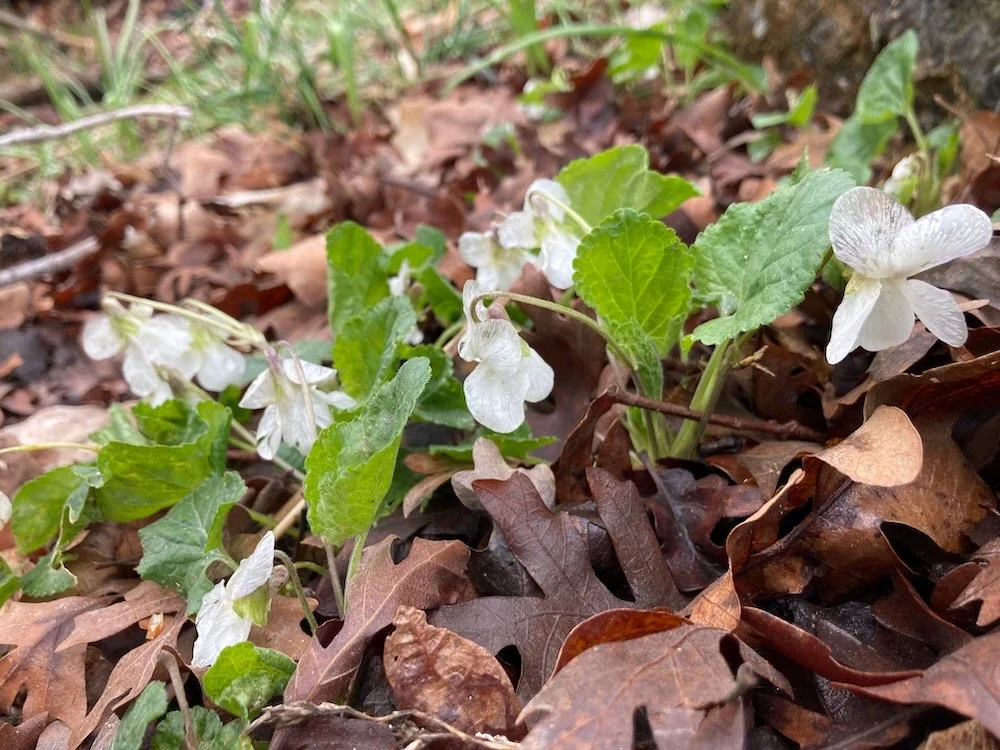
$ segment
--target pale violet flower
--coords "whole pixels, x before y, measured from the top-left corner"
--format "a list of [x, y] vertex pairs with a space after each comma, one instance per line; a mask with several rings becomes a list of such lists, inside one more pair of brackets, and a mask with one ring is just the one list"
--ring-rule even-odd
[[853, 270], [843, 300], [834, 317], [827, 358], [832, 364], [841, 361], [856, 347], [877, 351], [901, 344], [909, 338], [916, 315], [930, 332], [952, 347], [965, 343], [968, 333], [964, 317], [950, 293], [911, 277], [929, 269], [980, 250], [989, 244], [992, 234], [991, 221], [985, 213], [970, 205], [948, 206], [917, 219], [887, 193], [869, 187], [856, 187], [845, 193], [834, 203], [829, 222], [830, 238], [835, 256]]
[[153, 316], [152, 309], [144, 305], [135, 305], [128, 310], [115, 300], [106, 300], [103, 305], [105, 313], [89, 320], [82, 326], [81, 341], [84, 351], [91, 359], [100, 360], [116, 356], [124, 352], [122, 369], [124, 378], [132, 391], [155, 406], [172, 397], [172, 391], [164, 373], [166, 368], [188, 380], [197, 372], [201, 363], [200, 358], [191, 350], [192, 336], [189, 324], [184, 319], [167, 315]]
[[246, 362], [242, 354], [227, 346], [223, 338], [207, 326], [193, 325], [192, 332], [191, 353], [198, 358], [198, 367], [196, 377], [201, 385], [209, 391], [220, 392], [230, 385], [238, 384], [245, 372]]
[[485, 308], [477, 306], [478, 323], [471, 318], [471, 301], [484, 290], [475, 281], [468, 281], [463, 289], [463, 300], [468, 328], [458, 344], [458, 353], [464, 360], [477, 362], [479, 366], [465, 379], [464, 390], [469, 411], [479, 423], [496, 432], [510, 433], [524, 422], [524, 401], [535, 402], [545, 399], [552, 390], [554, 377], [551, 367], [521, 339], [510, 320], [485, 317]]
[[307, 454], [315, 441], [319, 431], [332, 423], [329, 406], [344, 409], [353, 407], [356, 401], [340, 391], [322, 392], [317, 386], [331, 382], [336, 375], [336, 371], [330, 368], [291, 358], [279, 358], [273, 350], [268, 352], [268, 367], [250, 385], [239, 403], [241, 407], [252, 409], [265, 408], [256, 432], [257, 451], [262, 458], [270, 460], [276, 455], [282, 441], [294, 447], [302, 454]]
[[550, 179], [537, 179], [529, 186], [522, 211], [510, 215], [497, 227], [497, 237], [500, 245], [505, 248], [539, 248], [540, 252], [535, 262], [542, 271], [551, 285], [561, 289], [572, 287], [573, 265], [580, 239], [566, 228], [564, 205], [569, 205], [569, 196], [560, 184]]
[[196, 619], [197, 637], [193, 647], [192, 667], [205, 668], [212, 666], [224, 648], [247, 640], [253, 623], [251, 619], [236, 611], [236, 602], [251, 595], [269, 582], [272, 571], [275, 541], [273, 532], [268, 531], [262, 537], [251, 554], [240, 563], [228, 582], [218, 582], [215, 587], [204, 596]]
[[458, 246], [460, 255], [465, 263], [477, 269], [476, 281], [487, 290], [507, 290], [519, 276], [523, 268], [530, 260], [531, 256], [523, 247], [517, 246], [506, 247], [500, 243], [496, 228], [483, 233], [465, 232], [459, 237]]

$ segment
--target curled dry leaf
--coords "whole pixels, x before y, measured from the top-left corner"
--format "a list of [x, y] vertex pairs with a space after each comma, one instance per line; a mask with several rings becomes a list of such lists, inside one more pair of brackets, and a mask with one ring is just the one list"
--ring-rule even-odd
[[483, 510], [478, 497], [472, 486], [473, 482], [482, 479], [508, 480], [515, 472], [523, 473], [529, 478], [545, 504], [550, 510], [554, 509], [556, 492], [555, 480], [551, 468], [546, 464], [539, 464], [529, 469], [509, 467], [495, 443], [486, 438], [478, 438], [473, 447], [474, 469], [457, 472], [452, 479], [452, 486], [459, 500], [467, 507], [474, 510]]
[[951, 605], [952, 610], [977, 602], [982, 602], [976, 621], [980, 627], [988, 627], [1000, 619], [1000, 536], [987, 543], [974, 555], [974, 559], [982, 563], [982, 567], [971, 582], [963, 590]]
[[521, 746], [527, 750], [562, 747], [587, 748], [630, 747], [633, 740], [633, 716], [636, 710], [644, 707], [657, 747], [743, 747], [746, 729], [743, 711], [738, 710], [757, 676], [790, 694], [791, 686], [770, 664], [726, 631], [686, 623], [668, 630], [628, 640], [598, 645], [583, 652], [558, 672], [525, 708], [521, 716], [531, 729]]
[[646, 610], [624, 609], [612, 609], [593, 616], [575, 626], [563, 643], [554, 671], [554, 675], [577, 656], [596, 645], [629, 640], [651, 634], [665, 631], [690, 623], [688, 620], [665, 609]]
[[432, 715], [470, 734], [482, 732], [512, 736], [520, 706], [509, 678], [503, 668], [492, 654], [480, 646], [448, 630], [428, 625], [425, 612], [412, 607], [400, 606], [393, 621], [395, 629], [386, 640], [383, 655], [385, 673], [398, 708], [413, 709]]
[[916, 479], [920, 472], [923, 460], [923, 447], [920, 436], [907, 416], [901, 409], [884, 406], [878, 408], [864, 424], [841, 443], [816, 454], [823, 462], [855, 482], [873, 486], [892, 487], [908, 484]]
[[415, 539], [406, 559], [397, 564], [393, 562], [392, 547], [396, 537], [388, 537], [365, 551], [358, 571], [348, 584], [345, 594], [349, 613], [336, 635], [326, 646], [317, 638], [312, 639], [285, 691], [285, 701], [306, 700], [317, 702], [342, 697], [359, 666], [370, 639], [380, 630], [390, 625], [398, 606], [406, 605], [427, 609], [471, 599], [475, 593], [464, 572], [469, 555], [469, 549], [459, 541], [444, 542]]

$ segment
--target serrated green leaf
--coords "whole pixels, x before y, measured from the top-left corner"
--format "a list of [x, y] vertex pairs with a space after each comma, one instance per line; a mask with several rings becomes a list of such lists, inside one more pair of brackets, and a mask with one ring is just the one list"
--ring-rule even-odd
[[690, 282], [694, 260], [690, 251], [673, 230], [647, 215], [628, 209], [623, 209], [616, 212], [581, 241], [574, 264], [574, 283], [581, 298], [594, 309], [609, 328], [629, 327], [645, 333], [654, 343], [656, 349], [662, 356], [675, 342], [668, 339], [674, 319], [687, 313], [691, 295]]
[[[213, 401], [201, 401], [194, 412], [200, 425], [174, 434], [173, 438], [201, 433], [193, 442], [164, 445], [137, 445], [111, 441], [100, 450], [97, 464], [104, 479], [104, 485], [95, 491], [96, 502], [104, 517], [112, 521], [127, 522], [143, 518], [175, 504], [192, 491], [207, 477], [224, 472], [230, 420], [230, 410]], [[154, 419], [155, 414], [174, 414], [178, 404], [191, 412], [191, 407], [177, 399], [143, 412], [143, 423]], [[155, 432], [163, 437], [168, 434], [157, 427]]]
[[[243, 722], [233, 721], [224, 725], [216, 713], [201, 706], [191, 706], [192, 722], [197, 740], [196, 750], [251, 750], [253, 746], [249, 738], [241, 734]], [[151, 750], [180, 750], [185, 746], [184, 721], [180, 711], [171, 711], [158, 725], [152, 739]]]
[[373, 389], [384, 380], [398, 362], [397, 349], [416, 324], [416, 315], [407, 296], [385, 298], [373, 307], [362, 312], [345, 321], [333, 347], [333, 358], [343, 390], [358, 401], [364, 400]]
[[405, 362], [392, 380], [378, 388], [350, 421], [335, 423], [321, 432], [306, 461], [307, 474], [303, 491], [309, 507], [309, 526], [324, 540], [335, 545], [367, 530], [376, 518], [382, 501], [392, 481], [392, 472], [404, 428], [431, 374], [428, 359], [416, 358]]
[[166, 689], [163, 682], [155, 681], [149, 683], [131, 705], [120, 722], [112, 745], [111, 750], [141, 750], [148, 726], [153, 722], [158, 720], [166, 713], [168, 705]]
[[799, 303], [815, 277], [829, 244], [828, 231], [829, 214], [836, 199], [855, 183], [844, 171], [822, 170], [807, 174], [798, 184], [783, 185], [758, 204], [733, 204], [720, 220], [702, 232], [695, 244], [695, 281], [699, 297], [718, 306], [723, 317], [701, 324], [692, 334], [692, 338], [708, 344], [717, 344], [770, 323]]
[[344, 222], [331, 229], [327, 236], [328, 288], [328, 313], [331, 330], [335, 337], [339, 335], [342, 324], [353, 316], [372, 306], [390, 294], [386, 277], [386, 258], [381, 246], [365, 229], [353, 222]]
[[854, 114], [865, 124], [880, 124], [894, 121], [899, 117], [904, 116], [912, 105], [913, 95], [912, 76], [916, 61], [918, 42], [916, 33], [911, 29], [886, 46], [878, 56], [866, 74], [859, 89]]
[[282, 692], [295, 669], [295, 662], [281, 652], [256, 646], [248, 642], [244, 642], [224, 648], [215, 662], [202, 677], [202, 684], [206, 694], [217, 704], [229, 712], [246, 720], [254, 718], [273, 696]]
[[618, 209], [627, 208], [659, 218], [671, 212], [686, 200], [700, 194], [692, 184], [680, 177], [664, 175], [648, 169], [648, 154], [642, 146], [635, 144], [607, 150], [592, 157], [571, 162], [555, 177], [568, 194], [572, 208], [592, 226], [596, 226]]
[[883, 152], [889, 140], [898, 129], [895, 120], [879, 124], [865, 124], [856, 115], [845, 120], [831, 144], [826, 157], [826, 163], [833, 167], [843, 169], [859, 184], [867, 183], [872, 176], [871, 162]]
[[141, 577], [179, 591], [188, 600], [187, 615], [198, 612], [203, 597], [213, 586], [206, 574], [207, 567], [217, 561], [228, 561], [228, 556], [222, 548], [222, 528], [229, 511], [240, 499], [246, 491], [245, 483], [236, 472], [228, 472], [220, 476], [210, 476], [178, 503], [162, 518], [138, 531], [144, 553], [137, 569]]

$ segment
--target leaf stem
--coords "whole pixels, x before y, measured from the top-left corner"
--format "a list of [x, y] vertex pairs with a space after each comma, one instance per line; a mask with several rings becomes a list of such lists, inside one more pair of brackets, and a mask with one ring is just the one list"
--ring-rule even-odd
[[[357, 574], [361, 564], [364, 546], [368, 535], [368, 530], [354, 537], [354, 546], [350, 555], [346, 579], [346, 584], [349, 586], [352, 579]], [[341, 614], [346, 617], [347, 609], [349, 604], [346, 600], [346, 590], [345, 592], [344, 607]]]
[[905, 117], [919, 151], [923, 154], [925, 159], [930, 164], [930, 147], [920, 125], [912, 104], [906, 110]]
[[318, 625], [310, 606], [296, 568], [290, 557], [282, 550], [274, 549], [274, 556], [279, 560], [289, 573], [289, 579], [301, 604], [304, 616], [309, 625], [311, 634], [315, 635]]
[[339, 617], [343, 618], [346, 610], [344, 592], [340, 579], [334, 549], [328, 542], [323, 541], [323, 545], [327, 560], [328, 572], [331, 582], [331, 587], [333, 591], [338, 610]]
[[445, 329], [435, 342], [434, 346], [440, 349], [443, 349], [445, 345], [461, 331], [465, 325], [465, 321], [461, 318], [445, 328]]
[[687, 458], [694, 455], [701, 437], [708, 422], [708, 418], [717, 401], [729, 369], [730, 354], [734, 340], [726, 340], [717, 345], [711, 355], [690, 402], [690, 410], [701, 415], [698, 421], [688, 420], [683, 423], [672, 446], [672, 455]]
[[601, 337], [619, 360], [623, 362], [634, 372], [637, 368], [630, 358], [619, 346], [605, 329], [596, 321], [571, 307], [561, 305], [555, 302], [507, 291], [491, 291], [477, 295], [471, 302], [471, 313], [474, 323], [479, 323], [476, 310], [479, 303], [501, 297], [513, 301], [551, 311], [565, 315], [587, 326]]
[[526, 199], [530, 200], [537, 196], [542, 200], [551, 204], [559, 208], [578, 225], [585, 235], [590, 234], [593, 228], [584, 218], [569, 205], [537, 189], [536, 191], [527, 193]]

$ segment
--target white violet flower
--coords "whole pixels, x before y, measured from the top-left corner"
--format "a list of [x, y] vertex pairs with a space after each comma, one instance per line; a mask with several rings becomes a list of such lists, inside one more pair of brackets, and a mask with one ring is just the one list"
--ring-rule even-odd
[[291, 358], [280, 358], [272, 349], [267, 355], [268, 367], [250, 385], [239, 403], [241, 407], [253, 409], [265, 408], [258, 426], [256, 436], [258, 454], [269, 461], [276, 455], [282, 440], [306, 455], [317, 438], [318, 431], [332, 424], [329, 406], [344, 409], [353, 407], [356, 401], [341, 391], [325, 392], [316, 387], [332, 381], [336, 374], [334, 369]]
[[536, 263], [554, 287], [565, 289], [572, 285], [573, 265], [580, 239], [565, 228], [564, 222], [566, 217], [562, 205], [569, 205], [569, 196], [560, 184], [550, 179], [537, 179], [529, 186], [522, 211], [512, 214], [498, 226], [497, 235], [500, 245], [506, 248], [541, 248]]
[[485, 306], [477, 306], [477, 316], [480, 322], [474, 321], [471, 314], [471, 301], [484, 290], [475, 281], [468, 281], [463, 288], [463, 299], [468, 329], [459, 342], [457, 351], [463, 359], [480, 363], [465, 380], [464, 390], [469, 411], [479, 423], [496, 432], [508, 434], [524, 422], [524, 401], [537, 402], [546, 398], [552, 390], [554, 378], [553, 370], [541, 357], [522, 340], [510, 320], [485, 317]]
[[144, 305], [135, 305], [127, 309], [115, 300], [105, 300], [103, 306], [105, 313], [89, 320], [84, 324], [81, 335], [81, 343], [86, 354], [93, 360], [106, 359], [124, 353], [122, 369], [124, 378], [132, 391], [155, 406], [170, 398], [173, 394], [162, 368], [167, 368], [188, 381], [200, 367], [200, 358], [191, 350], [192, 334], [188, 322], [182, 318], [166, 315], [153, 316], [152, 308]]
[[887, 193], [869, 187], [855, 187], [836, 200], [830, 216], [829, 231], [834, 253], [838, 259], [853, 269], [843, 300], [834, 317], [827, 358], [832, 363], [839, 362], [858, 346], [870, 351], [877, 351], [901, 344], [909, 338], [916, 315], [930, 332], [951, 346], [960, 346], [967, 340], [968, 331], [964, 316], [950, 293], [911, 277], [947, 262], [973, 253], [987, 246], [992, 238], [992, 226], [988, 215], [969, 204], [947, 206], [917, 219]]
[[220, 392], [230, 385], [238, 384], [244, 373], [246, 364], [242, 354], [226, 345], [224, 338], [208, 326], [194, 325], [191, 327], [192, 337], [191, 350], [198, 358], [199, 363], [196, 376], [200, 384], [209, 391]]
[[0, 491], [0, 530], [10, 521], [12, 514], [12, 502], [6, 494]]
[[221, 581], [203, 597], [201, 607], [196, 618], [197, 637], [193, 649], [192, 666], [200, 669], [212, 666], [224, 648], [247, 640], [254, 621], [236, 611], [236, 602], [249, 596], [268, 583], [272, 572], [275, 541], [273, 532], [268, 531], [262, 537], [251, 554], [241, 562], [227, 583]]
[[487, 290], [507, 290], [519, 276], [524, 266], [530, 261], [531, 257], [523, 247], [515, 246], [506, 247], [499, 242], [496, 228], [483, 233], [465, 232], [459, 237], [458, 246], [460, 255], [465, 263], [477, 269], [476, 281]]

